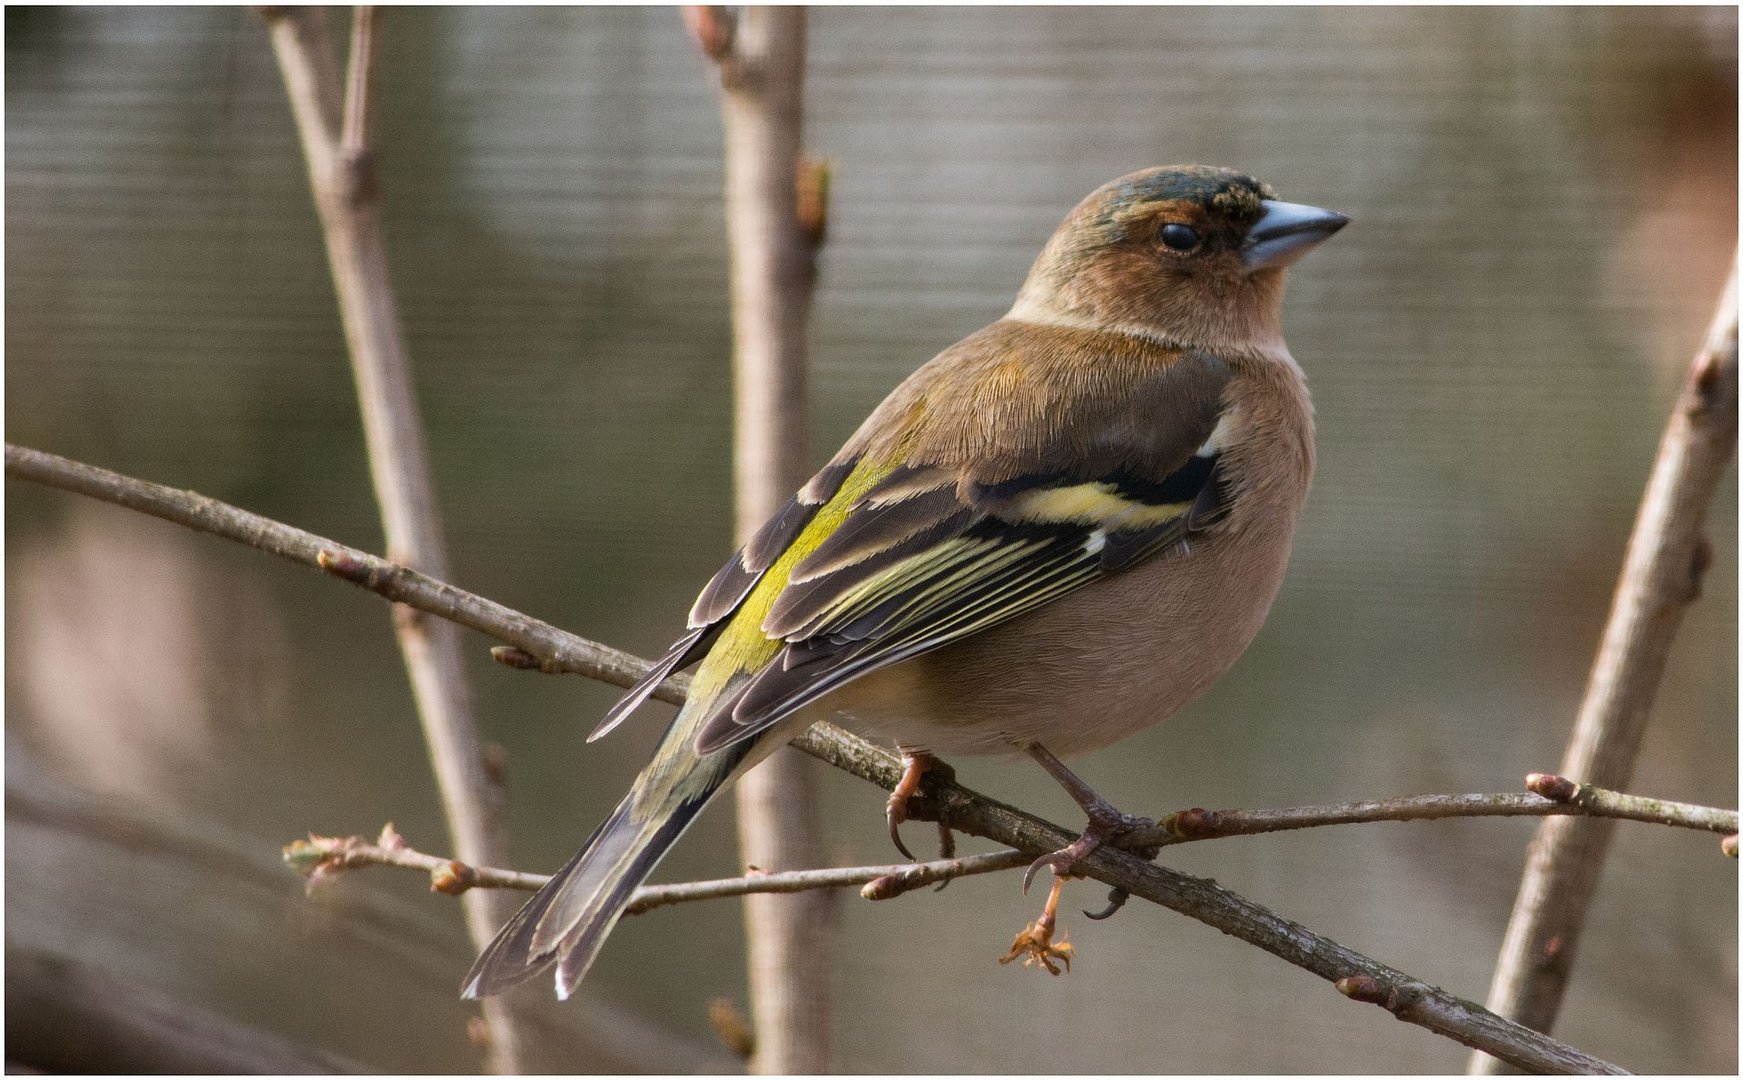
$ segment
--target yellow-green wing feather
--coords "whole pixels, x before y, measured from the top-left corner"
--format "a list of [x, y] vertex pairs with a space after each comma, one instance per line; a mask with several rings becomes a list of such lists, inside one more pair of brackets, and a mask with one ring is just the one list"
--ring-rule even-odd
[[[947, 470], [931, 470], [932, 487], [922, 486], [915, 467], [855, 472], [837, 498], [758, 585], [701, 668], [697, 686], [706, 684], [715, 701], [707, 717], [698, 717], [697, 750], [707, 753], [746, 739], [851, 678], [951, 643], [1040, 606], [1175, 543], [1187, 534], [1203, 500], [1220, 498], [1214, 446], [1155, 481], [1123, 476], [1085, 480], [1066, 475], [1033, 476], [997, 485], [963, 484]], [[900, 484], [902, 499], [882, 500], [883, 485]]]

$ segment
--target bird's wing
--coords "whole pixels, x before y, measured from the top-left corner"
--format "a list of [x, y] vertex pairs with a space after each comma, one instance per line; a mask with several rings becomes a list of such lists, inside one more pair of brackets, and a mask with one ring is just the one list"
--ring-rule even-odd
[[1223, 514], [1228, 496], [1220, 471], [1225, 365], [1211, 357], [1186, 354], [1148, 391], [1168, 408], [1148, 410], [1142, 399], [1122, 403], [1124, 420], [1156, 416], [1158, 424], [1127, 422], [1100, 425], [1089, 447], [1073, 447], [1069, 463], [1026, 462], [1018, 475], [988, 474], [977, 480], [975, 469], [844, 460], [832, 495], [791, 529], [783, 551], [754, 543], [705, 590], [696, 614], [731, 621], [699, 680], [714, 672], [715, 699], [697, 725], [696, 750], [704, 755], [746, 739], [852, 678], [967, 637], [1162, 551]]
[[787, 550], [816, 515], [818, 509], [836, 495], [852, 467], [832, 464], [815, 475], [720, 569], [698, 596], [688, 619], [688, 631], [614, 704], [587, 739], [589, 743], [604, 737], [640, 706], [669, 675], [705, 657], [726, 626], [727, 617], [733, 614], [782, 553]]

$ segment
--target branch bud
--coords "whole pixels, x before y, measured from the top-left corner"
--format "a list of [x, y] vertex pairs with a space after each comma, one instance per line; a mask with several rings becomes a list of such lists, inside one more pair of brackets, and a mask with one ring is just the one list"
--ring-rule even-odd
[[442, 893], [448, 895], [460, 895], [477, 884], [477, 873], [472, 867], [457, 860], [451, 860], [431, 870], [431, 891]]
[[1580, 786], [1567, 778], [1556, 774], [1531, 773], [1526, 776], [1526, 787], [1535, 794], [1558, 803], [1571, 803], [1576, 800]]

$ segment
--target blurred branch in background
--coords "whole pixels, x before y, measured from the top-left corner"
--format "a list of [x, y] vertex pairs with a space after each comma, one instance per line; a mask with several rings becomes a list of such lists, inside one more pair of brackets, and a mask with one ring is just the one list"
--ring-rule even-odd
[[[398, 602], [413, 604], [511, 643], [546, 671], [568, 670], [628, 688], [651, 666], [649, 662], [587, 640], [392, 563], [213, 500], [9, 444], [6, 449], [7, 474], [100, 498], [235, 540], [329, 572]], [[1617, 1068], [1363, 956], [1214, 884], [1153, 865], [1118, 849], [1103, 848], [1080, 866], [1086, 875], [1204, 922], [1332, 982], [1352, 998], [1384, 1005], [1399, 1018], [1535, 1071], [1616, 1073]], [[1034, 854], [1057, 850], [1075, 837], [1062, 828], [949, 782], [914, 800], [911, 813]], [[818, 723], [792, 742], [801, 750], [892, 791], [904, 769], [898, 756], [830, 724]], [[654, 696], [680, 703], [689, 680], [673, 677]]]
[[9, 936], [6, 943], [7, 1072], [215, 1074], [358, 1074], [358, 1065], [195, 1007], [150, 987], [124, 982], [99, 969], [19, 945]]
[[[1628, 786], [1672, 641], [1686, 609], [1697, 597], [1713, 555], [1704, 524], [1711, 499], [1734, 454], [1738, 422], [1738, 304], [1736, 259], [1733, 254], [1732, 273], [1662, 439], [1634, 527], [1608, 620], [1560, 773], [1587, 783], [1616, 788]], [[1609, 821], [1560, 818], [1544, 823], [1533, 842], [1488, 996], [1490, 1008], [1539, 1031], [1553, 1028], [1567, 986], [1580, 935], [1607, 853], [1613, 827]], [[1502, 1063], [1479, 1053], [1470, 1062], [1471, 1073], [1499, 1072]]]
[[[408, 1063], [412, 1072], [464, 1072], [472, 1050], [458, 1024], [440, 1032], [394, 1024], [403, 1016], [465, 1016], [470, 1010], [451, 990], [461, 945], [445, 919], [428, 918], [429, 907], [358, 879], [313, 897], [251, 838], [202, 817], [197, 810], [151, 811], [135, 799], [92, 796], [51, 777], [29, 754], [9, 746], [5, 797], [9, 878], [30, 877], [37, 890], [11, 893], [8, 900], [7, 1050], [10, 1061], [80, 1072], [153, 1071], [206, 1073], [244, 1070], [242, 1058], [221, 1064], [196, 1015], [185, 1026], [156, 1023], [159, 1007], [187, 1010], [188, 983], [149, 992], [139, 972], [172, 972], [177, 953], [197, 948], [220, 958], [204, 976], [223, 988], [223, 1014], [210, 1017], [243, 1041], [226, 1053], [282, 1053], [240, 1033], [274, 1030], [306, 1043], [342, 1047], [350, 1064]], [[731, 1072], [736, 1064], [712, 1044], [660, 1027], [594, 993], [575, 1004], [531, 997], [516, 1015], [537, 1034], [532, 1067], [553, 1071], [705, 1073]], [[293, 995], [291, 1002], [249, 992], [250, 983], [323, 986], [323, 993]], [[271, 1072], [313, 1072], [327, 1055], [292, 1045], [307, 1061], [280, 1060]], [[119, 956], [117, 943], [143, 930], [143, 942]], [[98, 1041], [93, 1031], [125, 1036], [126, 1042]], [[176, 898], [180, 901], [139, 905], [141, 897]], [[90, 1032], [70, 1026], [81, 1016], [92, 1025]], [[26, 949], [25, 963], [14, 965], [13, 949]], [[184, 1055], [208, 1054], [202, 1066]]]
[[[808, 467], [807, 327], [823, 220], [819, 198], [801, 198], [801, 175], [816, 189], [819, 173], [801, 159], [807, 15], [803, 7], [687, 7], [683, 16], [702, 51], [718, 68], [724, 138], [725, 210], [730, 251], [731, 311], [734, 343], [736, 535], [744, 543], [806, 482]], [[792, 897], [755, 896], [746, 898], [747, 963], [755, 1046], [750, 1070], [767, 1074], [818, 1073], [831, 1069], [829, 900], [823, 893]], [[734, 785], [742, 862], [767, 870], [812, 868], [824, 862], [813, 765], [790, 748], [781, 748]], [[801, 218], [801, 202], [811, 206], [811, 225]]]
[[[440, 577], [447, 576], [447, 564], [423, 433], [386, 256], [379, 183], [371, 140], [370, 77], [375, 56], [375, 8], [362, 6], [354, 14], [349, 70], [342, 82], [322, 8], [263, 8], [302, 142], [357, 385], [370, 466], [390, 559]], [[408, 672], [455, 849], [483, 862], [508, 861], [502, 784], [489, 768], [473, 718], [457, 627], [406, 606], [393, 608], [395, 632]], [[489, 1058], [495, 1072], [520, 1072], [524, 1049], [509, 1004], [493, 998], [482, 1005], [490, 1031]], [[501, 898], [482, 893], [464, 904], [470, 937], [478, 949], [486, 945], [511, 911]]]

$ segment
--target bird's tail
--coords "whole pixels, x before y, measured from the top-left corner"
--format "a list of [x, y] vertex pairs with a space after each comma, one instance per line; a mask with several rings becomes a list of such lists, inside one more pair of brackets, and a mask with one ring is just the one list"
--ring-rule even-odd
[[737, 746], [704, 756], [695, 755], [683, 724], [675, 723], [665, 740], [682, 739], [683, 746], [664, 747], [609, 818], [594, 831], [580, 851], [507, 923], [475, 963], [463, 982], [463, 998], [491, 996], [533, 977], [555, 962], [557, 997], [565, 1000], [580, 982], [636, 890], [709, 801], [739, 770], [753, 751], [751, 746]]

